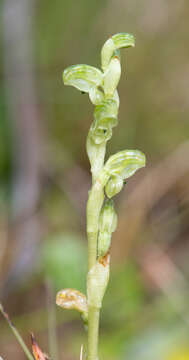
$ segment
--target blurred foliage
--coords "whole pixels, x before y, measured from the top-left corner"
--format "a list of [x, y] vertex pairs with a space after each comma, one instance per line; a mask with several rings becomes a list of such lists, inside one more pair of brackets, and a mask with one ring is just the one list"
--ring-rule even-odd
[[85, 291], [85, 282], [87, 267], [87, 251], [86, 246], [79, 235], [70, 233], [63, 233], [61, 234], [56, 234], [51, 237], [44, 242], [42, 255], [41, 258], [41, 263], [44, 268], [44, 276], [49, 277], [52, 281], [55, 287], [56, 291], [60, 290], [64, 288], [74, 288], [78, 289], [83, 292]]
[[[183, 336], [183, 329], [170, 329], [154, 328], [148, 330], [142, 335], [136, 339], [135, 344], [134, 342], [129, 346], [126, 352], [128, 360], [133, 360], [139, 357], [142, 360], [160, 359], [165, 360], [172, 360], [176, 359], [180, 360], [184, 359], [188, 359], [189, 354], [189, 350], [186, 346], [186, 340], [184, 343], [182, 338]], [[170, 351], [171, 347], [173, 349]]]
[[[109, 286], [107, 291], [107, 295], [104, 300], [104, 306], [102, 310], [102, 318], [106, 326], [110, 328], [113, 327], [118, 327], [119, 329], [120, 322], [127, 322], [133, 318], [142, 308], [144, 304], [145, 296], [145, 290], [142, 283], [137, 270], [135, 264], [130, 262], [130, 263], [120, 265], [115, 268], [111, 275], [110, 280]], [[112, 309], [116, 309], [116, 311], [112, 311]]]

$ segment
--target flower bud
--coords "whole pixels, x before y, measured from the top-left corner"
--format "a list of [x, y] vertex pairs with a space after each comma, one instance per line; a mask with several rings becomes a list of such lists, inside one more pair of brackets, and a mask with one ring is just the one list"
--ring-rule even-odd
[[112, 176], [108, 182], [107, 183], [105, 187], [105, 191], [108, 198], [111, 198], [117, 194], [122, 190], [124, 184], [124, 180], [121, 177], [117, 176]]
[[101, 232], [99, 232], [98, 241], [98, 257], [100, 258], [106, 255], [109, 250], [111, 243], [112, 233], [105, 231]]
[[121, 73], [121, 67], [119, 58], [116, 56], [113, 58], [112, 58], [105, 72], [104, 77], [104, 91], [106, 96], [111, 97], [113, 96], [116, 89], [118, 85], [120, 79]]
[[97, 87], [101, 84], [103, 79], [103, 75], [101, 71], [98, 69], [94, 67], [87, 65], [83, 64], [79, 64], [77, 65], [73, 65], [65, 69], [63, 73], [63, 80], [65, 85], [68, 85], [73, 86], [80, 90], [80, 91], [89, 92], [91, 88]]
[[117, 226], [117, 215], [114, 208], [112, 200], [107, 200], [101, 211], [99, 219], [99, 226], [98, 247], [98, 256], [101, 257], [106, 255], [110, 247], [111, 241], [112, 232], [114, 232]]
[[58, 292], [56, 298], [56, 304], [65, 309], [74, 309], [78, 311], [83, 314], [85, 319], [86, 318], [88, 313], [88, 308], [86, 296], [77, 290], [68, 288], [66, 289], [64, 289]]
[[111, 200], [106, 200], [105, 204], [102, 209], [100, 214], [99, 221], [99, 228], [100, 232], [106, 232], [111, 233], [115, 231], [117, 224], [117, 215], [115, 211], [113, 201]]
[[109, 279], [109, 264], [110, 256], [108, 253], [106, 256], [97, 261], [97, 262], [92, 268], [89, 272], [87, 278], [87, 284], [88, 304], [89, 306], [97, 308], [101, 308], [103, 298]]

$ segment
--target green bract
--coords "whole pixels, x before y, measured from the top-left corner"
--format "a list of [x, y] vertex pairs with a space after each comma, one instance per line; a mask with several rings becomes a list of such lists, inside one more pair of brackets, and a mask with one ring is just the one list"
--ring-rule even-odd
[[102, 49], [101, 54], [101, 59], [102, 67], [103, 71], [105, 71], [110, 62], [111, 58], [114, 54], [117, 55], [116, 52], [118, 49], [130, 47], [134, 47], [135, 45], [135, 39], [133, 35], [126, 33], [119, 33], [115, 35], [114, 35], [106, 41]]
[[109, 175], [117, 175], [121, 177], [122, 179], [126, 179], [133, 175], [137, 170], [145, 166], [145, 155], [141, 152], [137, 150], [125, 150], [117, 153], [111, 156], [106, 163], [104, 167], [104, 170], [108, 172]]
[[75, 87], [81, 91], [85, 92], [89, 92], [93, 87], [97, 87], [98, 86], [102, 83], [103, 77], [103, 76], [102, 72], [98, 69], [94, 67], [88, 65], [82, 64], [78, 64], [80, 65], [73, 65], [65, 69], [63, 73], [63, 80], [65, 85], [69, 85]]
[[94, 307], [92, 308], [100, 309], [102, 305], [102, 301], [105, 293], [109, 278], [109, 261], [105, 264], [100, 263], [98, 260], [88, 273], [87, 282], [87, 289], [88, 301], [89, 307]]

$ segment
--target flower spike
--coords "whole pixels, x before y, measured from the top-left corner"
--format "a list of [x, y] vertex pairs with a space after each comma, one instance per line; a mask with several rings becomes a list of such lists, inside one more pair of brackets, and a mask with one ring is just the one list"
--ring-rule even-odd
[[[95, 105], [94, 114], [94, 119], [90, 127], [86, 143], [86, 148], [91, 167], [92, 179], [92, 185], [89, 195], [87, 205], [87, 220], [88, 256], [87, 297], [76, 290], [70, 289], [61, 290], [57, 295], [57, 304], [65, 308], [78, 310], [82, 315], [84, 322], [88, 324], [88, 337], [87, 360], [98, 360], [98, 339], [99, 317], [103, 299], [109, 279], [111, 237], [117, 226], [117, 215], [114, 207], [112, 198], [122, 190], [125, 180], [131, 176], [139, 169], [145, 166], [145, 155], [141, 152], [137, 150], [124, 150], [113, 155], [104, 163], [105, 158], [107, 141], [112, 137], [112, 130], [118, 123], [119, 97], [117, 89], [120, 78], [121, 72], [120, 49], [135, 46], [135, 41], [134, 36], [127, 33], [119, 33], [114, 35], [106, 41], [101, 51], [101, 63], [102, 71], [94, 67], [87, 65], [74, 65], [66, 69], [63, 74], [63, 78], [65, 85], [71, 85], [83, 92], [88, 92], [91, 102]], [[84, 359], [82, 350], [80, 360]]]

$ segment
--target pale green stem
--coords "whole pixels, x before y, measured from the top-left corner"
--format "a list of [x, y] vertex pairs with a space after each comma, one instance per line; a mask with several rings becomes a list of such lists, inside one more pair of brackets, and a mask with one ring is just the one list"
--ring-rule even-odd
[[103, 187], [96, 181], [91, 190], [89, 194], [89, 197], [87, 205], [87, 224], [88, 246], [88, 272], [94, 266], [96, 262], [97, 252], [97, 245], [99, 221], [99, 216], [100, 212], [104, 199]]
[[[103, 176], [99, 177], [95, 182], [89, 194], [89, 197], [87, 205], [87, 224], [88, 246], [88, 271], [90, 271], [92, 267], [96, 264], [97, 258], [97, 245], [99, 226], [99, 217], [101, 209], [103, 204], [104, 198], [104, 190], [103, 192], [104, 185], [105, 181], [106, 183], [107, 174], [103, 174]], [[88, 313], [88, 360], [97, 360], [98, 356], [98, 338], [99, 326], [100, 308], [96, 308], [92, 306], [89, 306]]]
[[96, 262], [97, 252], [97, 244], [98, 232], [88, 232], [88, 268], [89, 270], [94, 266]]
[[12, 323], [10, 319], [9, 318], [8, 314], [4, 311], [2, 304], [0, 302], [0, 311], [4, 317], [16, 338], [23, 350], [25, 354], [28, 359], [29, 360], [34, 360], [34, 359], [31, 353], [26, 345], [23, 340], [21, 336], [18, 331]]
[[92, 176], [92, 184], [94, 184], [104, 164], [104, 161], [106, 149], [106, 143], [105, 143], [94, 146], [96, 147], [96, 151], [94, 153], [94, 158], [92, 162], [91, 168]]
[[93, 307], [89, 307], [88, 329], [88, 360], [97, 360], [98, 358], [98, 343], [99, 329], [99, 325], [100, 309], [98, 308]]

